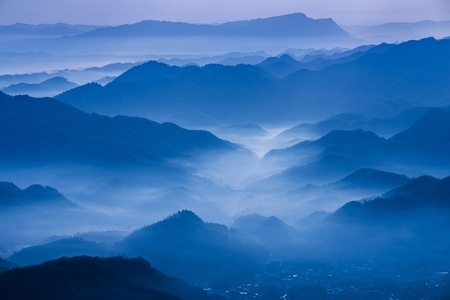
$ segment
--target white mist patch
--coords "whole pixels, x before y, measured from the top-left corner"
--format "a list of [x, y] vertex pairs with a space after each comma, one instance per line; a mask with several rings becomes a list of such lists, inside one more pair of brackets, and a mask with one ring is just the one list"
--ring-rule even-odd
[[267, 152], [275, 148], [286, 147], [291, 145], [285, 143], [288, 141], [282, 141], [280, 142], [274, 139], [277, 135], [291, 127], [285, 127], [271, 126], [263, 127], [256, 124], [237, 124], [228, 126], [210, 129], [212, 133], [221, 138], [243, 146], [251, 151], [259, 158], [263, 157]]

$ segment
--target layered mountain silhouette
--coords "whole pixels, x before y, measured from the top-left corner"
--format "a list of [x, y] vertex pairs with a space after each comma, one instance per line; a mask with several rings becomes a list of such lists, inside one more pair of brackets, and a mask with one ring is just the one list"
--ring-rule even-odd
[[[322, 219], [321, 223], [312, 234], [317, 237], [318, 244], [324, 243], [327, 239], [328, 249], [323, 248], [320, 255], [331, 257], [339, 255], [343, 258], [360, 259], [371, 257], [382, 263], [394, 264], [413, 263], [422, 263], [426, 261], [431, 265], [440, 264], [445, 265], [449, 263], [444, 250], [450, 245], [448, 234], [450, 227], [447, 216], [450, 208], [449, 203], [449, 178], [439, 179], [428, 176], [423, 176], [411, 180], [401, 187], [394, 189], [380, 197], [371, 200], [353, 201], [346, 204], [330, 215]], [[345, 241], [353, 241], [345, 246]]]
[[[435, 58], [443, 56], [450, 44], [446, 39], [438, 41], [432, 38], [416, 41], [411, 41], [400, 44], [385, 52], [378, 54], [368, 53], [353, 61], [342, 64], [336, 64], [316, 72], [299, 71], [290, 75], [286, 78], [288, 85], [292, 87], [291, 91], [301, 99], [307, 99], [314, 97], [314, 107], [318, 110], [330, 105], [335, 108], [344, 107], [353, 112], [362, 112], [370, 116], [379, 115], [388, 115], [400, 107], [407, 108], [414, 106], [440, 106], [446, 104], [444, 95], [447, 88], [442, 85], [442, 79], [446, 77], [444, 69], [448, 67], [437, 62]], [[435, 99], [431, 102], [427, 102], [430, 97]]]
[[279, 78], [283, 78], [288, 75], [295, 72], [302, 68], [306, 68], [302, 63], [294, 58], [288, 54], [284, 54], [278, 57], [270, 57], [258, 64], [256, 66]]
[[312, 139], [321, 137], [334, 130], [352, 130], [361, 129], [373, 132], [380, 136], [389, 137], [407, 129], [416, 121], [424, 115], [430, 108], [418, 107], [403, 112], [392, 118], [377, 118], [369, 119], [362, 115], [357, 113], [344, 113], [336, 115], [316, 123], [305, 123], [295, 126], [284, 131], [277, 135], [273, 140], [282, 141], [292, 141], [299, 140], [302, 138]]
[[250, 275], [249, 271], [254, 269], [260, 261], [266, 257], [266, 251], [250, 242], [238, 232], [218, 224], [205, 222], [196, 215], [190, 211], [181, 211], [164, 220], [138, 230], [125, 238], [119, 247], [128, 255], [140, 255], [152, 262], [158, 268], [169, 274], [199, 282], [205, 281], [224, 280], [230, 281], [239, 280], [244, 280]]
[[280, 79], [254, 66], [241, 65], [233, 66], [208, 65], [204, 67], [189, 66], [180, 68], [165, 66], [154, 62], [150, 62], [134, 68], [105, 87], [83, 86], [59, 95], [58, 99], [85, 110], [113, 115], [119, 112], [128, 114], [144, 116], [159, 120], [169, 120], [189, 124], [233, 124], [253, 122], [261, 124], [297, 120], [302, 117], [321, 119], [344, 112], [362, 113], [370, 119], [377, 117], [389, 118], [408, 109], [419, 106], [446, 106], [448, 68], [446, 54], [450, 47], [450, 41], [430, 39], [411, 41], [397, 45], [380, 45], [355, 54], [359, 58], [340, 63], [340, 59], [334, 60], [332, 65], [316, 71], [302, 69]]
[[[339, 260], [374, 261], [388, 265], [394, 265], [406, 263], [419, 264], [426, 262], [432, 265], [449, 263], [446, 250], [450, 242], [448, 235], [450, 224], [448, 220], [450, 188], [449, 178], [439, 179], [428, 176], [423, 176], [409, 180], [403, 185], [375, 198], [348, 202], [331, 214], [321, 212], [310, 215], [297, 223], [297, 230], [275, 217], [265, 217], [255, 214], [237, 218], [232, 229], [218, 224], [205, 222], [191, 211], [181, 211], [161, 221], [137, 230], [118, 243], [108, 245], [89, 242], [76, 238], [59, 240], [38, 246], [26, 248], [13, 254], [8, 260], [20, 264], [33, 264], [62, 256], [89, 255], [108, 255], [108, 253], [118, 253], [130, 256], [140, 255], [149, 260], [159, 269], [170, 274], [196, 282], [212, 282], [218, 280], [242, 282], [249, 279], [250, 273], [256, 271], [256, 267], [268, 259], [268, 250], [277, 257], [289, 254], [297, 259], [327, 261]], [[355, 173], [352, 177], [362, 173], [397, 179], [401, 178], [385, 172], [362, 170]]]
[[[368, 168], [362, 168], [357, 170], [334, 182], [326, 183], [330, 178], [339, 176], [342, 172], [334, 169], [341, 167], [334, 165], [328, 167], [315, 164], [313, 169], [312, 165], [289, 169], [275, 176], [254, 184], [249, 187], [255, 194], [265, 198], [265, 202], [270, 203], [275, 203], [269, 211], [290, 220], [293, 223], [299, 222], [297, 227], [301, 228], [303, 227], [308, 228], [318, 220], [315, 215], [309, 219], [307, 217], [317, 211], [328, 212], [333, 212], [352, 199], [371, 199], [380, 195], [390, 190], [402, 186], [410, 179], [404, 175]], [[291, 208], [289, 212], [284, 211], [282, 208], [288, 204]], [[354, 164], [350, 168], [344, 167], [341, 169], [346, 170], [355, 168]], [[331, 174], [322, 174], [318, 171], [328, 172]]]
[[100, 220], [100, 215], [96, 214], [68, 199], [64, 195], [54, 188], [37, 184], [31, 185], [25, 189], [21, 189], [11, 182], [0, 182], [0, 222], [3, 229], [2, 238], [0, 242], [0, 249], [6, 251], [10, 251], [23, 244], [33, 244], [38, 243], [52, 234], [62, 234], [66, 232], [67, 228], [72, 228], [88, 226], [94, 222], [93, 219]]
[[[79, 85], [91, 82], [97, 82], [103, 84], [109, 83], [117, 76], [134, 66], [138, 65], [138, 63], [113, 63], [100, 67], [92, 67], [80, 69], [65, 69], [52, 72], [38, 72], [19, 74], [6, 74], [0, 75], [0, 85], [3, 89], [8, 88], [4, 93], [11, 94], [27, 94], [31, 96], [53, 96], [67, 90]], [[42, 94], [49, 90], [53, 93]], [[40, 94], [33, 94], [33, 92], [39, 92]], [[67, 81], [60, 78], [66, 78]], [[54, 87], [56, 92], [52, 91]], [[44, 81], [46, 84], [43, 86]]]
[[367, 54], [379, 54], [384, 53], [396, 46], [394, 44], [382, 44], [378, 45], [364, 45], [348, 50], [344, 50], [336, 49], [327, 51], [323, 50], [315, 50], [307, 51], [306, 54], [301, 53], [298, 57], [294, 58], [296, 51], [295, 49], [289, 49], [283, 54], [277, 57], [270, 57], [256, 65], [279, 78], [283, 78], [302, 69], [314, 71], [318, 71], [335, 64], [342, 64], [354, 61]]
[[167, 273], [175, 276], [187, 279], [191, 282], [209, 282], [224, 280], [232, 282], [249, 279], [260, 263], [266, 259], [268, 254], [265, 249], [252, 242], [245, 236], [234, 229], [230, 229], [223, 225], [205, 222], [191, 211], [180, 211], [164, 220], [134, 231], [120, 242], [113, 244], [103, 244], [87, 241], [77, 237], [58, 240], [40, 245], [25, 248], [16, 252], [8, 258], [19, 265], [27, 265], [41, 263], [47, 260], [66, 256], [71, 257], [79, 255], [107, 256], [111, 253], [121, 254], [128, 256], [141, 256], [150, 261], [153, 265]]
[[232, 125], [220, 127], [214, 131], [216, 133], [222, 136], [240, 136], [248, 138], [251, 137], [264, 137], [270, 134], [265, 130], [265, 129], [258, 125], [254, 124], [235, 124], [237, 125]]
[[343, 189], [363, 189], [386, 190], [390, 190], [396, 187], [398, 187], [406, 183], [410, 179], [406, 176], [390, 172], [367, 168], [362, 168], [351, 174], [343, 178], [338, 181], [331, 184], [333, 187]]
[[[228, 124], [245, 123], [251, 120], [258, 120], [265, 119], [267, 114], [264, 107], [256, 108], [255, 103], [259, 101], [267, 102], [274, 109], [273, 114], [277, 113], [276, 100], [270, 97], [276, 91], [281, 92], [281, 86], [266, 72], [256, 67], [248, 65], [229, 66], [217, 65], [209, 65], [202, 67], [189, 66], [185, 67], [170, 66], [157, 62], [151, 61], [142, 65], [135, 67], [121, 75], [105, 87], [90, 85], [82, 86], [57, 96], [58, 99], [87, 111], [114, 114], [118, 111], [127, 114], [136, 115], [145, 115], [158, 120], [175, 120], [179, 123], [191, 123], [195, 119], [197, 124], [222, 124], [225, 120]], [[141, 113], [135, 111], [138, 106]]]
[[[262, 187], [276, 186], [283, 184], [291, 186], [299, 182], [304, 184], [308, 183], [323, 183], [330, 182], [361, 168], [371, 168], [395, 166], [400, 166], [406, 170], [419, 171], [425, 173], [435, 170], [439, 173], [443, 165], [448, 165], [449, 137], [448, 133], [450, 112], [444, 109], [433, 108], [429, 110], [408, 129], [395, 135], [388, 139], [382, 138], [369, 131], [358, 130], [348, 131], [333, 131], [319, 139], [312, 141], [305, 141], [284, 149], [272, 150], [264, 157], [265, 163], [270, 164], [284, 165], [286, 169], [261, 182], [255, 186]], [[304, 182], [306, 177], [309, 182]]]
[[33, 39], [46, 38], [57, 38], [69, 36], [73, 36], [77, 35], [100, 28], [102, 26], [86, 25], [71, 25], [62, 23], [52, 24], [44, 24], [34, 25], [21, 23], [17, 23], [12, 25], [0, 25], [0, 36], [5, 40]]
[[[336, 45], [355, 45], [358, 41], [352, 38], [331, 19], [312, 19], [301, 13], [292, 14], [258, 19], [238, 21], [219, 24], [194, 24], [178, 22], [147, 20], [138, 23], [108, 27], [70, 26], [62, 24], [35, 26], [29, 25], [0, 27], [0, 33], [4, 64], [1, 69], [11, 73], [20, 67], [28, 72], [33, 72], [40, 69], [55, 69], [76, 68], [80, 65], [94, 64], [101, 60], [105, 63], [116, 63], [119, 56], [131, 61], [140, 61], [163, 56], [168, 59], [175, 58], [183, 58], [184, 54], [194, 57], [208, 56], [212, 53], [222, 54], [232, 52], [254, 53], [260, 51], [279, 53], [290, 47], [331, 47]], [[55, 27], [55, 34], [50, 34], [45, 32], [50, 27]], [[258, 58], [250, 61], [257, 63], [262, 61]], [[23, 53], [32, 48], [34, 53]], [[23, 35], [14, 31], [24, 31]], [[22, 30], [17, 27], [27, 27]], [[2, 28], [5, 34], [1, 34]]]
[[39, 206], [42, 205], [50, 205], [54, 208], [58, 207], [75, 208], [77, 205], [64, 197], [62, 194], [55, 189], [51, 187], [39, 185], [32, 185], [27, 188], [22, 190], [11, 182], [0, 182], [0, 209], [11, 207], [31, 205]]
[[246, 235], [251, 238], [252, 241], [271, 251], [272, 255], [281, 257], [285, 257], [288, 255], [292, 255], [295, 250], [294, 243], [294, 229], [275, 216], [266, 217], [256, 214], [248, 215], [237, 218], [233, 223], [232, 228], [235, 228]]
[[73, 257], [81, 255], [98, 256], [107, 256], [111, 254], [111, 247], [106, 244], [102, 244], [85, 240], [74, 236], [73, 238], [66, 238], [25, 248], [13, 253], [9, 258], [13, 262], [19, 265], [24, 266], [39, 264], [44, 262], [50, 260], [62, 257]]
[[[62, 235], [95, 229], [98, 224], [119, 224], [139, 226], [148, 219], [149, 212], [157, 219], [179, 209], [189, 208], [216, 216], [223, 214], [210, 197], [210, 193], [218, 195], [217, 198], [227, 199], [232, 192], [223, 190], [212, 181], [217, 172], [223, 171], [221, 159], [231, 160], [235, 156], [250, 158], [249, 152], [234, 144], [220, 139], [206, 131], [184, 129], [172, 123], [159, 123], [142, 118], [121, 116], [109, 117], [86, 113], [51, 98], [38, 99], [25, 96], [9, 96], [0, 92], [0, 154], [1, 174], [6, 180], [28, 185], [36, 182], [58, 188], [72, 200], [88, 208], [94, 206], [102, 212], [97, 214], [89, 210], [56, 205], [56, 201], [40, 201], [30, 196], [29, 202], [34, 202], [33, 207], [27, 204], [11, 206], [3, 210], [1, 222], [5, 229], [0, 246], [15, 246], [40, 242], [49, 235]], [[23, 203], [21, 199], [2, 200], [1, 203]], [[110, 218], [107, 213], [116, 209], [122, 212]], [[210, 164], [219, 169], [213, 171], [204, 164]], [[204, 179], [202, 172], [205, 168], [210, 171]], [[51, 189], [41, 187], [45, 192]], [[35, 186], [28, 191], [36, 191]]]
[[438, 38], [446, 37], [450, 35], [450, 21], [436, 21], [424, 20], [426, 21], [414, 22], [394, 22], [368, 26], [345, 26], [345, 30], [354, 36], [368, 41], [377, 42], [392, 42], [409, 40], [414, 39], [419, 39], [431, 36]]
[[37, 84], [32, 84], [22, 83], [11, 85], [1, 90], [5, 93], [12, 95], [21, 95], [25, 94], [36, 97], [47, 97], [56, 95], [61, 93], [67, 90], [72, 89], [78, 86], [77, 84], [73, 83], [62, 77], [54, 77]]
[[233, 151], [235, 146], [216, 137], [205, 131], [189, 131], [170, 123], [160, 124], [146, 119], [118, 116], [113, 118], [92, 114], [88, 114], [55, 100], [47, 98], [41, 99], [36, 99], [25, 96], [12, 97], [0, 93], [1, 121], [0, 137], [3, 141], [1, 150], [2, 160], [9, 163], [18, 162], [40, 163], [57, 162], [68, 162], [104, 164], [157, 162], [172, 158], [199, 153], [203, 151]]
[[13, 270], [0, 274], [0, 288], [2, 292], [2, 299], [101, 299], [165, 299], [211, 299], [201, 288], [191, 286], [181, 280], [168, 276], [154, 268], [148, 262], [141, 258], [134, 258], [112, 257], [105, 258], [82, 256], [70, 258], [62, 258], [46, 262], [42, 264]]
[[[265, 162], [269, 164], [274, 163], [279, 166], [283, 166], [293, 169], [291, 170], [302, 168], [301, 166], [310, 166], [314, 168], [315, 165], [326, 167], [328, 171], [332, 170], [339, 171], [342, 177], [359, 168], [357, 166], [364, 163], [371, 164], [372, 159], [370, 150], [380, 148], [385, 144], [386, 140], [378, 136], [372, 132], [358, 129], [350, 131], [339, 130], [335, 130], [316, 140], [312, 141], [304, 141], [284, 149], [276, 149], [269, 152], [263, 158]], [[328, 174], [325, 171], [324, 175]]]

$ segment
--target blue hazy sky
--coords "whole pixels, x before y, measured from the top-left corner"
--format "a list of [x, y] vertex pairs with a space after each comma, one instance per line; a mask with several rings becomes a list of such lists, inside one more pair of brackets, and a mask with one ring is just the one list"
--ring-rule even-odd
[[297, 12], [302, 12], [313, 18], [332, 18], [339, 23], [344, 25], [359, 24], [374, 24], [395, 21], [450, 20], [450, 0], [94, 0], [0, 0], [0, 24], [11, 24], [19, 22], [32, 24], [61, 22], [75, 24], [113, 25], [136, 22], [150, 19], [159, 20], [180, 21], [196, 23], [220, 23], [228, 21], [258, 18]]

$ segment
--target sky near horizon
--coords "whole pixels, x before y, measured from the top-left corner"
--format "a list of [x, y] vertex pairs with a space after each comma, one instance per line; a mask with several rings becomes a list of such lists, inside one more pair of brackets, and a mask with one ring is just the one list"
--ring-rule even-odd
[[389, 22], [406, 22], [426, 20], [450, 20], [450, 0], [324, 0], [196, 0], [61, 0], [0, 0], [0, 24], [4, 25], [17, 23], [44, 24], [58, 23], [104, 25], [112, 25], [136, 23], [142, 20], [157, 20], [178, 21], [194, 23], [221, 23], [229, 21], [261, 18], [297, 12], [302, 12], [313, 18], [332, 18], [341, 25], [374, 24]]

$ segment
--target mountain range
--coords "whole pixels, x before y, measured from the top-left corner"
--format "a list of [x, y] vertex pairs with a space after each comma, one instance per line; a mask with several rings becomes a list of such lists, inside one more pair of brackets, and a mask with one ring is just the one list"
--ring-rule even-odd
[[95, 213], [66, 198], [64, 195], [54, 188], [37, 184], [31, 185], [25, 189], [21, 189], [12, 182], [0, 182], [0, 218], [3, 231], [0, 243], [0, 252], [9, 252], [25, 244], [33, 244], [38, 243], [47, 238], [50, 231], [54, 234], [64, 234], [68, 228], [79, 228], [88, 227], [102, 218], [101, 214]]
[[57, 96], [58, 99], [87, 111], [92, 111], [113, 115], [119, 112], [135, 115], [139, 115], [159, 120], [169, 120], [182, 124], [194, 124], [201, 125], [212, 124], [267, 123], [295, 121], [300, 118], [321, 119], [345, 112], [361, 113], [370, 118], [379, 117], [388, 118], [411, 108], [421, 106], [425, 107], [446, 105], [448, 88], [445, 84], [448, 70], [446, 55], [450, 46], [448, 39], [438, 41], [430, 38], [387, 47], [383, 45], [373, 47], [358, 55], [357, 59], [342, 62], [337, 58], [332, 65], [316, 71], [301, 69], [282, 79], [277, 78], [256, 66], [245, 65], [231, 66], [209, 65], [202, 67], [171, 67], [154, 62], [149, 62], [130, 70], [117, 78], [105, 87], [88, 85], [77, 88]]
[[330, 214], [322, 214], [314, 218], [305, 218], [294, 228], [275, 217], [265, 217], [254, 214], [237, 218], [231, 229], [219, 224], [206, 222], [190, 211], [181, 211], [163, 220], [136, 230], [121, 241], [114, 244], [105, 245], [84, 241], [78, 238], [65, 239], [27, 248], [13, 254], [7, 260], [20, 264], [38, 263], [48, 259], [85, 254], [98, 255], [107, 254], [112, 252], [132, 256], [140, 255], [152, 262], [153, 265], [167, 273], [199, 283], [204, 283], [224, 280], [228, 282], [247, 282], [262, 264], [284, 255], [296, 260], [329, 261], [339, 260], [376, 261], [383, 264], [394, 265], [406, 263], [419, 264], [427, 262], [444, 266], [449, 263], [446, 251], [449, 244], [448, 233], [450, 226], [447, 216], [450, 208], [448, 200], [450, 193], [449, 177], [439, 179], [428, 176], [409, 179], [405, 184], [378, 197], [349, 202]]
[[279, 37], [288, 36], [322, 38], [348, 38], [348, 34], [343, 30], [331, 19], [312, 19], [301, 13], [294, 13], [294, 14], [244, 21], [237, 21], [214, 25], [201, 25], [177, 22], [159, 21], [151, 20], [129, 25], [123, 25], [115, 27], [101, 28], [81, 34], [81, 37], [98, 38], [112, 38], [152, 36], [223, 36], [264, 37], [272, 36]]
[[[172, 123], [159, 123], [142, 118], [121, 116], [111, 117], [86, 113], [51, 98], [33, 98], [26, 96], [9, 96], [0, 92], [0, 138], [2, 142], [0, 148], [1, 177], [20, 186], [37, 183], [61, 190], [69, 199], [88, 210], [75, 212], [44, 207], [33, 210], [18, 206], [11, 212], [3, 214], [2, 223], [11, 230], [8, 234], [10, 245], [32, 244], [41, 241], [49, 231], [56, 235], [73, 234], [77, 231], [99, 230], [95, 227], [101, 219], [103, 226], [138, 226], [147, 221], [150, 212], [155, 220], [177, 210], [188, 208], [223, 219], [222, 200], [225, 206], [235, 192], [214, 181], [227, 176], [238, 177], [230, 171], [223, 172], [235, 164], [234, 160], [250, 162], [256, 158], [250, 152], [237, 145], [220, 139], [206, 131], [184, 129]], [[14, 219], [27, 221], [15, 226]], [[22, 225], [29, 226], [33, 224], [32, 229], [24, 231]], [[6, 243], [6, 232], [3, 241]]]
[[34, 25], [21, 23], [17, 23], [12, 25], [0, 25], [0, 35], [3, 41], [23, 39], [57, 38], [68, 36], [73, 36], [77, 35], [100, 28], [100, 26], [88, 25], [73, 25], [61, 23], [53, 24], [44, 24]]
[[366, 131], [371, 131], [382, 137], [390, 137], [402, 131], [407, 130], [410, 126], [427, 112], [430, 108], [422, 107], [417, 107], [405, 111], [391, 118], [379, 118], [369, 119], [361, 114], [353, 113], [345, 113], [339, 114], [315, 123], [303, 123], [285, 130], [278, 134], [274, 139], [281, 142], [285, 142], [299, 140], [303, 137], [307, 139], [317, 139], [334, 130], [351, 130], [362, 129]]
[[[67, 79], [67, 81], [75, 83], [76, 85], [85, 84], [91, 82], [96, 82], [102, 84], [108, 83], [116, 77], [134, 66], [138, 65], [138, 63], [115, 63], [111, 64], [108, 64], [101, 67], [91, 67], [79, 69], [64, 69], [55, 71], [18, 74], [6, 74], [0, 75], [0, 87], [4, 89], [11, 86], [23, 86], [27, 88], [40, 87], [34, 85], [40, 85], [44, 82], [57, 78], [56, 80], [63, 84], [61, 77]], [[59, 94], [69, 88], [64, 85], [59, 89]], [[48, 93], [44, 96], [52, 96], [57, 95]], [[26, 94], [26, 92], [21, 91], [21, 93]], [[34, 96], [31, 92], [30, 96]], [[5, 93], [9, 93], [7, 90]]]
[[420, 39], [426, 37], [433, 36], [437, 38], [444, 38], [450, 35], [450, 21], [436, 21], [424, 20], [426, 21], [414, 22], [393, 22], [382, 24], [366, 26], [344, 26], [344, 29], [353, 36], [367, 41], [378, 42], [395, 42], [416, 39]]
[[59, 161], [83, 163], [107, 164], [125, 162], [155, 162], [206, 151], [233, 151], [237, 147], [220, 139], [205, 131], [189, 131], [171, 123], [160, 124], [146, 119], [120, 116], [112, 118], [83, 112], [70, 106], [49, 98], [37, 99], [26, 96], [19, 96], [13, 97], [0, 93], [1, 123], [0, 137], [4, 142], [0, 151], [3, 158], [3, 163], [22, 162], [28, 161], [34, 164], [39, 161], [43, 163]]
[[[321, 138], [313, 141], [305, 141], [284, 149], [270, 151], [264, 158], [268, 164], [284, 165], [289, 168], [273, 177], [274, 181], [292, 185], [296, 181], [304, 182], [302, 178], [307, 177], [310, 182], [315, 178], [323, 182], [324, 176], [328, 180], [342, 176], [363, 167], [391, 166], [404, 169], [405, 171], [426, 173], [435, 170], [439, 172], [440, 167], [449, 163], [447, 153], [449, 148], [447, 131], [449, 114], [449, 110], [433, 108], [429, 110], [406, 130], [399, 133], [388, 139], [382, 138], [372, 132], [360, 130], [346, 131], [332, 131]], [[265, 181], [263, 186], [269, 183]]]
[[72, 89], [79, 85], [69, 81], [65, 78], [61, 77], [54, 77], [38, 83], [31, 84], [25, 83], [20, 83], [11, 85], [6, 87], [1, 90], [10, 95], [24, 95], [24, 94], [35, 97], [49, 97], [54, 96], [63, 92], [67, 90]]
[[104, 256], [110, 253], [117, 253], [129, 256], [141, 256], [150, 261], [158, 268], [171, 275], [187, 279], [191, 282], [203, 283], [224, 280], [232, 282], [250, 279], [258, 264], [267, 258], [267, 251], [261, 247], [251, 242], [243, 235], [237, 231], [220, 224], [206, 222], [190, 211], [181, 211], [165, 219], [136, 230], [119, 242], [112, 244], [103, 244], [87, 241], [80, 238], [66, 238], [22, 249], [9, 257], [11, 261], [21, 265], [37, 264], [57, 257], [84, 255]]
[[[449, 210], [448, 198], [449, 194], [448, 184], [449, 178], [439, 179], [428, 176], [423, 176], [409, 180], [406, 184], [390, 191], [382, 196], [373, 199], [349, 202], [330, 215], [325, 217], [314, 233], [318, 244], [328, 243], [328, 249], [322, 248], [321, 254], [330, 258], [339, 256], [343, 259], [350, 258], [359, 260], [365, 257], [370, 257], [380, 263], [397, 264], [405, 264], [427, 263], [432, 265], [441, 263], [445, 265], [450, 262], [445, 258], [444, 249], [449, 246], [448, 232], [450, 225], [446, 216]], [[346, 241], [353, 241], [351, 247], [341, 244]], [[311, 252], [317, 244], [313, 243], [310, 248]]]
[[[158, 58], [180, 58], [192, 56], [199, 57], [213, 54], [221, 55], [231, 52], [238, 52], [249, 53], [261, 51], [273, 53], [279, 53], [290, 47], [307, 47], [317, 46], [317, 48], [338, 44], [356, 44], [353, 39], [331, 19], [312, 19], [301, 13], [285, 15], [260, 19], [237, 21], [220, 24], [193, 24], [167, 21], [147, 20], [134, 24], [93, 28], [89, 31], [84, 28], [69, 28], [75, 30], [80, 30], [80, 34], [76, 35], [70, 33], [66, 35], [57, 34], [52, 36], [43, 31], [40, 39], [40, 30], [46, 30], [45, 24], [42, 29], [38, 26], [25, 25], [36, 31], [34, 36], [27, 35], [23, 37], [14, 34], [0, 41], [0, 45], [4, 55], [0, 55], [0, 61], [6, 61], [2, 69], [17, 72], [18, 67], [29, 71], [38, 67], [48, 70], [54, 69], [75, 68], [88, 65], [101, 61], [105, 64], [121, 61], [134, 62]], [[24, 49], [33, 49], [34, 53], [45, 54], [32, 65], [28, 62], [27, 55], [23, 55]], [[6, 26], [5, 30], [15, 31], [17, 26]], [[53, 27], [62, 27], [61, 23]]]
[[206, 222], [190, 211], [181, 211], [164, 220], [142, 228], [125, 237], [118, 247], [127, 255], [141, 255], [150, 261], [158, 268], [170, 274], [197, 282], [220, 280], [232, 281], [237, 280], [245, 280], [257, 267], [257, 263], [264, 260], [267, 255], [265, 250], [253, 244], [238, 232], [219, 224]]
[[62, 194], [55, 189], [51, 187], [39, 185], [32, 185], [27, 188], [22, 190], [11, 182], [0, 182], [0, 205], [1, 209], [18, 206], [33, 205], [37, 206], [50, 205], [54, 209], [60, 206], [70, 208], [75, 208], [77, 205], [64, 197]]

